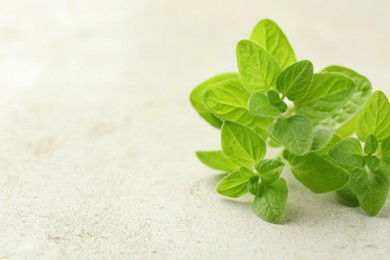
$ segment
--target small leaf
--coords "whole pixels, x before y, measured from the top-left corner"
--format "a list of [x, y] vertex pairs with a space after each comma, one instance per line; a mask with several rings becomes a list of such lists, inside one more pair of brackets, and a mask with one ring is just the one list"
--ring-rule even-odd
[[[344, 106], [337, 111], [332, 117], [332, 121], [334, 121], [337, 128], [343, 128], [336, 131], [339, 133], [345, 134], [340, 137], [347, 137], [353, 134], [355, 130], [356, 121], [354, 121], [354, 117], [360, 112], [364, 105], [367, 101], [372, 91], [372, 87], [370, 82], [367, 78], [353, 70], [340, 66], [331, 66], [326, 68], [321, 72], [337, 73], [345, 76], [349, 78], [353, 81], [355, 85], [355, 89], [350, 99], [346, 102]], [[347, 123], [348, 126], [344, 127]]]
[[224, 121], [233, 121], [244, 125], [254, 130], [259, 133], [262, 133], [271, 124], [272, 120], [270, 119], [261, 118], [250, 115], [247, 109], [248, 100], [250, 95], [244, 88], [239, 79], [230, 79], [211, 86], [204, 91], [202, 95], [203, 102], [210, 111]]
[[249, 99], [248, 106], [249, 113], [255, 116], [260, 117], [276, 117], [280, 115], [280, 112], [278, 108], [270, 104], [270, 102], [267, 96], [258, 92], [256, 92], [251, 95]]
[[190, 96], [190, 100], [194, 108], [199, 114], [202, 117], [213, 126], [219, 128], [221, 127], [223, 122], [209, 111], [204, 105], [202, 101], [202, 93], [205, 89], [214, 84], [219, 83], [228, 79], [232, 79], [233, 78], [238, 79], [239, 75], [236, 73], [228, 73], [224, 74], [218, 75], [205, 81], [196, 87], [195, 88], [192, 92]]
[[313, 66], [311, 62], [306, 60], [302, 60], [289, 66], [284, 70], [280, 74], [277, 80], [276, 86], [279, 91], [286, 96], [289, 100], [294, 101], [301, 99], [306, 95], [310, 87], [313, 76]]
[[241, 166], [244, 166], [248, 168], [253, 168], [256, 162], [264, 157], [266, 150], [266, 146], [264, 140], [260, 136], [250, 129], [237, 123], [226, 121], [222, 127], [222, 150], [225, 156], [231, 159], [235, 163]]
[[287, 111], [288, 107], [286, 103], [282, 102], [277, 105], [277, 106], [280, 112], [283, 113]]
[[259, 195], [260, 191], [260, 185], [261, 181], [259, 177], [260, 176], [253, 176], [249, 181], [247, 187], [248, 190], [252, 195], [257, 196]]
[[335, 160], [338, 164], [345, 166], [360, 167], [360, 168], [364, 166], [364, 159], [362, 155], [362, 148], [360, 142], [355, 138], [350, 137], [342, 140], [335, 144], [333, 148], [330, 150], [329, 154], [331, 158]]
[[386, 138], [383, 142], [381, 146], [381, 151], [383, 160], [387, 163], [390, 164], [390, 137], [388, 138]]
[[304, 115], [314, 123], [316, 123], [332, 116], [349, 100], [354, 90], [354, 82], [350, 79], [341, 75], [333, 73], [319, 73], [314, 75], [311, 86], [307, 94], [303, 99], [296, 101], [297, 114]]
[[260, 185], [259, 195], [255, 197], [253, 202], [252, 207], [253, 212], [261, 218], [271, 223], [278, 223], [281, 219], [285, 211], [287, 202], [288, 194], [288, 189], [285, 180], [280, 178], [273, 183], [267, 186], [262, 183]]
[[304, 156], [295, 156], [285, 151], [284, 156], [289, 162], [292, 171], [295, 177], [305, 186], [315, 193], [324, 193], [339, 190], [347, 183], [349, 179], [349, 175], [347, 171], [340, 167], [332, 163], [323, 156], [318, 155], [315, 153], [310, 153]]
[[331, 126], [325, 125], [318, 125], [313, 128], [313, 140], [311, 150], [313, 151], [317, 151], [321, 150], [327, 146], [331, 141], [333, 137], [334, 133], [333, 129]]
[[274, 90], [269, 90], [267, 93], [268, 98], [271, 105], [277, 105], [283, 101], [281, 99], [278, 92]]
[[267, 50], [270, 54], [274, 56], [282, 68], [284, 68], [293, 63], [297, 61], [293, 50], [287, 38], [283, 32], [276, 23], [269, 19], [265, 19], [260, 21], [254, 28], [249, 39], [257, 43]]
[[222, 151], [197, 151], [196, 154], [199, 160], [204, 164], [209, 167], [213, 169], [225, 171], [229, 172], [232, 171], [236, 170], [240, 167], [239, 166], [231, 161], [223, 155]]
[[275, 59], [269, 53], [256, 43], [247, 40], [243, 40], [238, 43], [237, 48], [237, 60], [239, 72], [242, 82], [246, 89], [250, 92], [255, 92], [257, 91], [262, 92], [266, 91], [272, 87], [275, 86], [277, 77], [280, 71], [279, 65]]
[[278, 160], [272, 160], [266, 159], [268, 160], [262, 160], [257, 163], [255, 167], [258, 173], [260, 174], [262, 182], [266, 185], [269, 185], [276, 181], [279, 177], [284, 167], [284, 163]]
[[288, 150], [292, 153], [298, 155], [302, 155], [306, 154], [310, 151], [312, 143], [313, 137], [312, 127], [310, 121], [304, 117], [297, 115], [286, 119], [280, 118], [271, 126], [270, 131], [270, 136], [276, 141], [284, 146]]
[[251, 177], [256, 176], [253, 172], [246, 168], [242, 167], [240, 169], [233, 172], [224, 177], [219, 183], [216, 189], [216, 191], [222, 195], [229, 197], [236, 198], [246, 194], [248, 191], [247, 187], [248, 183], [251, 178]]
[[369, 155], [376, 153], [378, 146], [378, 141], [375, 136], [371, 135], [369, 135], [365, 143], [364, 150], [365, 153]]
[[356, 131], [357, 135], [361, 141], [365, 141], [370, 135], [374, 135], [380, 143], [385, 139], [390, 136], [390, 105], [388, 100], [386, 96], [383, 92], [379, 91], [375, 91], [368, 101], [366, 105], [360, 115], [358, 119]]
[[353, 192], [357, 195], [358, 200], [361, 207], [369, 216], [374, 216], [378, 214], [382, 208], [387, 198], [389, 190], [389, 179], [383, 172], [379, 171], [372, 172], [368, 172], [363, 169], [356, 168], [351, 175], [351, 183]]

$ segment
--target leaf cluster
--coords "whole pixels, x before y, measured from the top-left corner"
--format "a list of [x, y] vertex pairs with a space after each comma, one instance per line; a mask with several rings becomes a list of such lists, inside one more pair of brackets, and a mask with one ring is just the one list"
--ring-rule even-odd
[[[289, 165], [291, 171], [298, 181], [314, 193], [336, 192], [343, 203], [350, 206], [359, 206], [370, 216], [377, 215], [383, 206], [388, 195], [390, 170], [390, 103], [381, 91], [372, 92], [371, 84], [367, 78], [353, 70], [340, 66], [330, 66], [314, 73], [314, 65], [308, 60], [298, 60], [286, 36], [276, 23], [270, 20], [262, 20], [254, 28], [248, 40], [239, 40], [236, 50], [238, 72], [218, 75], [198, 85], [191, 94], [190, 99], [193, 106], [202, 117], [213, 126], [221, 129], [221, 151], [198, 151], [197, 155], [200, 161], [211, 168], [229, 173], [217, 185], [217, 192], [228, 197], [237, 198], [248, 193], [254, 196], [252, 207], [255, 214], [268, 222], [277, 223], [282, 219], [287, 204], [288, 190], [285, 180], [280, 176], [285, 164]], [[266, 159], [267, 145], [281, 148], [282, 156], [272, 159]], [[351, 136], [356, 133], [357, 138]]]

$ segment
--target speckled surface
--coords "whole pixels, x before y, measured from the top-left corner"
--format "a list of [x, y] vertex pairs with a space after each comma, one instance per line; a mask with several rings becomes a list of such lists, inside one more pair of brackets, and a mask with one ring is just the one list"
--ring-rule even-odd
[[368, 259], [387, 259], [390, 253], [390, 207], [389, 202], [377, 218], [369, 218], [358, 209], [344, 207], [338, 204], [333, 194], [313, 195], [291, 177], [290, 171], [284, 172], [290, 191], [286, 215], [280, 225], [272, 225], [259, 220], [250, 210], [250, 196], [235, 201], [223, 198], [213, 191], [219, 175], [200, 164], [193, 153], [196, 149], [219, 149], [219, 133], [207, 125], [191, 108], [188, 99], [189, 93], [197, 83], [220, 72], [235, 71], [235, 45], [238, 40], [247, 37], [253, 25], [262, 18], [271, 18], [277, 21], [289, 37], [299, 58], [312, 60], [318, 69], [334, 63], [351, 67], [368, 76], [376, 89], [390, 93], [390, 21], [388, 1], [231, 1], [182, 0], [162, 1], [6, 1], [0, 4], [0, 259]]

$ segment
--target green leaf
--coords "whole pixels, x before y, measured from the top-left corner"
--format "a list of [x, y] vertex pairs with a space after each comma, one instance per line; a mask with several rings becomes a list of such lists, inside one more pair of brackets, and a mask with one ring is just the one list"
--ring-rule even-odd
[[297, 61], [293, 50], [288, 40], [283, 32], [276, 23], [270, 20], [266, 19], [260, 21], [254, 28], [251, 34], [250, 39], [260, 45], [276, 58], [282, 69], [293, 63]]
[[376, 153], [378, 146], [378, 141], [375, 136], [371, 135], [366, 139], [366, 140], [364, 148], [364, 152], [369, 155]]
[[247, 107], [250, 94], [244, 89], [239, 79], [229, 79], [209, 87], [203, 92], [202, 97], [203, 102], [210, 111], [224, 121], [233, 121], [244, 125], [254, 130], [259, 133], [263, 133], [268, 127], [272, 121], [271, 119], [260, 118], [249, 114]]
[[246, 89], [250, 92], [255, 92], [257, 91], [262, 92], [266, 91], [272, 87], [275, 86], [277, 77], [280, 71], [279, 65], [275, 59], [269, 53], [256, 43], [247, 40], [243, 40], [238, 43], [237, 48], [237, 60], [239, 72], [242, 82]]
[[219, 183], [216, 189], [216, 191], [222, 195], [229, 197], [236, 198], [246, 194], [248, 191], [247, 187], [248, 183], [251, 178], [251, 177], [256, 176], [253, 172], [248, 169], [244, 167], [241, 167], [240, 169], [233, 172], [224, 177]]
[[[372, 87], [370, 82], [367, 78], [360, 74], [350, 69], [340, 66], [330, 66], [326, 68], [321, 72], [337, 73], [345, 76], [353, 80], [355, 86], [355, 90], [351, 97], [345, 104], [337, 113], [332, 116], [332, 120], [336, 123], [336, 127], [341, 127], [348, 123], [360, 112], [364, 105], [367, 101], [372, 91]], [[353, 130], [348, 132], [350, 133], [342, 137], [352, 135], [355, 129], [356, 122], [351, 121], [351, 125], [353, 126]]]
[[382, 158], [380, 161], [380, 170], [384, 173], [390, 178], [390, 164], [385, 162]]
[[371, 155], [368, 155], [364, 157], [365, 163], [370, 170], [375, 171], [381, 168], [381, 163], [379, 159], [375, 156]]
[[267, 93], [267, 94], [270, 104], [275, 106], [276, 105], [280, 104], [282, 101], [280, 97], [278, 92], [274, 90], [269, 90]]
[[379, 91], [375, 91], [360, 114], [358, 119], [356, 132], [358, 137], [361, 141], [365, 141], [369, 135], [374, 135], [380, 143], [385, 139], [390, 136], [390, 105], [388, 100], [386, 96], [383, 92]]
[[260, 189], [261, 180], [259, 176], [253, 176], [249, 181], [247, 187], [248, 190], [252, 195], [257, 196], [259, 195]]
[[360, 168], [364, 166], [364, 159], [362, 155], [362, 148], [360, 142], [355, 138], [350, 137], [342, 140], [335, 144], [333, 148], [330, 150], [329, 154], [331, 158], [335, 160], [338, 164], [345, 166], [360, 167]]
[[332, 127], [327, 125], [316, 125], [313, 129], [313, 140], [311, 150], [314, 151], [319, 151], [325, 148], [331, 141], [333, 137], [334, 133], [334, 131]]
[[196, 154], [199, 160], [204, 164], [209, 167], [213, 169], [219, 170], [226, 171], [228, 172], [233, 171], [239, 168], [239, 166], [231, 161], [223, 155], [222, 151], [197, 151]]
[[277, 89], [291, 101], [296, 101], [303, 98], [307, 93], [310, 87], [313, 76], [313, 66], [311, 62], [306, 60], [302, 60], [289, 66], [284, 70], [280, 74], [277, 80], [277, 84], [276, 85]]
[[260, 184], [259, 195], [255, 197], [253, 202], [252, 207], [253, 212], [261, 218], [271, 223], [278, 223], [281, 219], [285, 211], [287, 202], [288, 194], [288, 189], [285, 180], [280, 178], [273, 183], [269, 185]]
[[192, 92], [190, 96], [190, 100], [194, 108], [199, 114], [199, 115], [203, 118], [213, 126], [219, 128], [222, 126], [222, 121], [210, 112], [209, 111], [204, 105], [202, 101], [202, 92], [207, 88], [214, 84], [233, 78], [238, 79], [239, 75], [236, 73], [228, 73], [224, 74], [218, 75], [205, 81], [196, 87]]
[[282, 102], [278, 104], [277, 107], [281, 113], [283, 113], [287, 111], [288, 107], [286, 103]]
[[276, 181], [279, 177], [284, 167], [284, 163], [278, 160], [272, 160], [266, 159], [268, 160], [262, 160], [257, 163], [255, 167], [258, 173], [260, 174], [262, 182], [266, 185], [269, 185]]
[[383, 142], [381, 146], [381, 151], [383, 160], [387, 163], [390, 164], [390, 138], [386, 138]]
[[247, 167], [248, 168], [253, 168], [256, 162], [264, 157], [266, 150], [266, 146], [264, 140], [260, 136], [250, 129], [237, 123], [226, 121], [222, 127], [222, 150], [225, 156], [229, 158], [238, 165]]
[[357, 168], [352, 172], [351, 177], [351, 183], [353, 192], [357, 195], [358, 200], [361, 207], [369, 216], [374, 216], [378, 214], [382, 208], [387, 198], [389, 190], [389, 179], [383, 172], [379, 171], [371, 172], [367, 172], [366, 170]]
[[319, 73], [314, 75], [311, 86], [306, 96], [302, 99], [296, 102], [295, 103], [297, 110], [297, 114], [301, 114], [305, 116], [315, 123], [328, 118], [335, 114], [339, 109], [343, 107], [350, 98], [354, 90], [354, 82], [350, 79], [341, 75], [333, 73]]
[[230, 79], [219, 83], [220, 84], [215, 84], [205, 90], [202, 95], [202, 99], [207, 108], [214, 113], [220, 117], [225, 120], [232, 118], [237, 118], [246, 112], [246, 108], [249, 97], [249, 93], [245, 91], [239, 79]]
[[309, 120], [302, 116], [297, 115], [286, 119], [284, 118], [280, 118], [271, 126], [270, 131], [270, 136], [276, 141], [284, 146], [288, 150], [292, 153], [298, 155], [303, 155], [309, 152], [311, 148], [312, 144], [313, 136], [312, 128], [311, 124]]
[[351, 182], [350, 180], [343, 188], [337, 191], [336, 192], [339, 198], [339, 201], [344, 205], [352, 207], [356, 207], [359, 206], [359, 202], [357, 197], [355, 193], [352, 191]]
[[270, 104], [269, 98], [265, 95], [261, 93], [257, 92], [256, 92], [251, 95], [249, 99], [248, 106], [249, 113], [255, 116], [260, 117], [277, 117], [281, 114], [278, 108]]
[[339, 190], [347, 183], [349, 179], [349, 175], [347, 171], [340, 167], [332, 163], [323, 156], [315, 153], [310, 153], [304, 156], [295, 156], [291, 153], [285, 152], [284, 155], [289, 162], [292, 171], [295, 177], [305, 186], [315, 193], [324, 193]]

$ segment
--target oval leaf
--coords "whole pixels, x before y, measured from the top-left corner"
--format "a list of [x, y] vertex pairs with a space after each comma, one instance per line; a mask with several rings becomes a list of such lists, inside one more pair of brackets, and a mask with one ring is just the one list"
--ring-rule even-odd
[[355, 138], [350, 137], [342, 140], [335, 144], [329, 153], [330, 157], [335, 160], [338, 164], [345, 166], [357, 167], [361, 167], [360, 168], [364, 166], [364, 160], [362, 152], [362, 148], [360, 142]]
[[221, 133], [222, 137], [222, 150], [225, 156], [232, 160], [236, 164], [252, 169], [257, 161], [263, 158], [265, 154], [266, 150], [266, 146], [264, 140], [260, 136], [250, 129], [242, 125], [232, 122], [227, 121], [223, 124]]
[[297, 155], [302, 155], [306, 154], [310, 151], [312, 144], [313, 137], [312, 126], [309, 120], [302, 116], [297, 115], [286, 119], [284, 118], [280, 118], [271, 126], [270, 131], [270, 136], [276, 141], [281, 144], [290, 152]]
[[291, 65], [281, 72], [277, 80], [276, 86], [279, 91], [287, 97], [290, 101], [296, 101], [303, 98], [307, 93], [310, 87], [313, 76], [313, 66], [311, 62], [306, 60], [301, 61]]
[[247, 40], [243, 40], [238, 43], [237, 48], [237, 60], [239, 72], [242, 81], [246, 89], [250, 92], [255, 92], [257, 91], [262, 92], [266, 91], [273, 86], [275, 86], [277, 77], [280, 71], [279, 65], [275, 59], [269, 53], [256, 43]]
[[353, 192], [357, 195], [358, 200], [361, 207], [369, 216], [374, 216], [378, 214], [382, 208], [387, 198], [389, 190], [389, 180], [387, 176], [381, 171], [369, 172], [363, 169], [355, 169], [351, 175], [351, 184]]
[[240, 169], [233, 172], [224, 177], [219, 183], [216, 189], [216, 191], [222, 195], [229, 197], [235, 198], [239, 197], [248, 193], [248, 188], [247, 188], [249, 180], [254, 176], [257, 176], [253, 172], [246, 168], [242, 167]]
[[249, 99], [248, 106], [249, 113], [255, 116], [260, 117], [278, 117], [280, 114], [280, 110], [276, 107], [270, 104], [270, 102], [269, 98], [265, 95], [261, 93], [256, 92], [251, 95]]
[[239, 168], [239, 166], [231, 161], [223, 155], [222, 151], [197, 151], [196, 154], [199, 160], [204, 164], [209, 167], [213, 169], [225, 171], [230, 172], [235, 170]]
[[324, 156], [320, 156], [315, 153], [311, 153], [304, 156], [295, 156], [289, 153], [285, 153], [285, 157], [289, 162], [292, 171], [295, 177], [305, 186], [315, 193], [323, 193], [335, 191], [340, 189], [347, 183], [349, 179], [349, 175], [347, 171], [340, 167], [334, 164], [327, 160]]
[[190, 99], [192, 105], [202, 118], [203, 118], [213, 126], [219, 128], [221, 127], [223, 122], [209, 111], [205, 106], [202, 101], [202, 92], [207, 88], [214, 84], [230, 79], [234, 78], [238, 79], [239, 75], [236, 73], [228, 73], [224, 74], [218, 75], [205, 81], [199, 85], [191, 92]]
[[285, 180], [280, 178], [270, 185], [264, 185], [262, 182], [260, 185], [259, 194], [255, 198], [252, 205], [252, 209], [255, 214], [264, 220], [271, 223], [278, 223], [282, 218], [285, 211], [288, 197], [288, 189]]
[[268, 160], [262, 160], [257, 163], [255, 167], [258, 173], [260, 174], [262, 182], [266, 184], [267, 185], [271, 184], [276, 181], [279, 177], [284, 167], [284, 163], [278, 160], [272, 160], [266, 159]]
[[284, 68], [293, 63], [297, 61], [293, 50], [287, 38], [283, 32], [276, 23], [269, 19], [265, 19], [260, 21], [254, 28], [250, 36], [250, 40], [254, 41], [260, 45], [276, 58], [281, 68]]
[[364, 148], [364, 152], [369, 155], [372, 154], [376, 153], [378, 146], [378, 141], [375, 136], [371, 135], [366, 139], [366, 140]]
[[374, 135], [380, 143], [385, 139], [390, 136], [390, 105], [388, 100], [386, 96], [383, 92], [379, 91], [375, 91], [369, 100], [360, 114], [358, 120], [357, 125], [356, 132], [358, 136], [361, 141], [366, 141], [369, 135]]
[[329, 117], [336, 113], [350, 98], [354, 90], [354, 82], [350, 79], [341, 75], [333, 73], [320, 73], [314, 75], [311, 86], [306, 96], [302, 99], [296, 102], [297, 114], [301, 114], [305, 116], [313, 122], [316, 123]]
[[351, 135], [355, 132], [355, 128], [356, 122], [353, 121], [354, 117], [360, 112], [364, 105], [367, 101], [372, 91], [372, 87], [370, 82], [367, 78], [353, 70], [340, 66], [330, 66], [322, 70], [322, 72], [337, 73], [345, 76], [349, 78], [354, 81], [355, 87], [354, 92], [351, 97], [345, 104], [337, 113], [332, 116], [332, 121], [335, 122], [337, 128], [342, 128], [336, 132], [343, 135], [340, 137], [346, 137]]
[[268, 119], [252, 116], [247, 109], [248, 100], [250, 95], [243, 87], [239, 79], [229, 79], [214, 85], [208, 88], [203, 92], [202, 97], [203, 102], [208, 109], [222, 120], [238, 122], [260, 133], [264, 133], [272, 121]]

